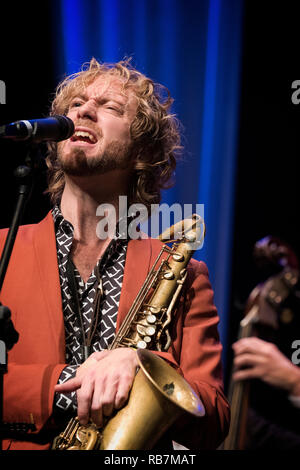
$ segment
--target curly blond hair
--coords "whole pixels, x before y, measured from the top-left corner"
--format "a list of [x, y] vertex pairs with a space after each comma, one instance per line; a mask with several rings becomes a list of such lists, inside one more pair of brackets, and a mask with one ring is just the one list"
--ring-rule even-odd
[[[135, 150], [135, 159], [133, 167], [133, 179], [131, 187], [131, 193], [128, 197], [130, 203], [142, 203], [149, 209], [150, 205], [159, 203], [161, 199], [161, 190], [172, 186], [176, 163], [182, 148], [180, 144], [180, 124], [175, 115], [169, 112], [173, 101], [167, 88], [154, 82], [132, 67], [129, 58], [114, 64], [100, 63], [94, 57], [90, 62], [84, 64], [80, 72], [68, 76], [58, 85], [51, 108], [51, 115], [67, 114], [71, 99], [100, 76], [106, 75], [119, 77], [124, 89], [132, 89], [138, 101], [136, 116], [131, 124], [131, 136]], [[64, 174], [57, 156], [57, 143], [51, 142], [48, 146], [48, 155], [46, 160], [48, 168], [48, 192], [53, 203], [59, 203], [65, 184]]]

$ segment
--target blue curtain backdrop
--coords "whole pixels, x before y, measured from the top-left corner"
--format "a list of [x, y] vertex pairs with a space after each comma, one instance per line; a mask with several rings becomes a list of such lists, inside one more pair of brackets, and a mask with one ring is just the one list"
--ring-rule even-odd
[[[226, 347], [231, 273], [231, 255], [234, 215], [235, 175], [238, 132], [243, 13], [243, 0], [62, 0], [56, 3], [54, 22], [56, 33], [57, 81], [64, 75], [77, 72], [83, 63], [94, 57], [103, 62], [115, 62], [127, 56], [133, 57], [133, 65], [156, 81], [167, 86], [175, 100], [173, 110], [184, 125], [184, 162], [179, 165], [176, 175], [177, 185], [164, 193], [162, 203], [203, 204], [207, 233], [203, 249], [196, 252], [195, 258], [204, 260], [208, 266], [220, 317], [220, 333], [222, 342]], [[223, 356], [224, 365], [227, 359]]]

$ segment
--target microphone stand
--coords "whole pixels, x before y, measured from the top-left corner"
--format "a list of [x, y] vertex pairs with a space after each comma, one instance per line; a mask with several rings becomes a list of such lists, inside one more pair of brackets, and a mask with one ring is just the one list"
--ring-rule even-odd
[[[3, 284], [19, 227], [21, 223], [26, 203], [29, 198], [33, 185], [34, 164], [37, 157], [37, 146], [31, 143], [25, 158], [25, 164], [17, 167], [14, 174], [19, 182], [16, 205], [12, 220], [6, 239], [0, 262], [0, 292], [1, 292]], [[0, 450], [2, 450], [2, 445], [3, 435], [6, 427], [3, 421], [3, 382], [4, 374], [7, 373], [7, 350], [10, 350], [18, 340], [19, 334], [15, 329], [13, 323], [10, 319], [11, 313], [8, 307], [4, 306], [0, 303]]]

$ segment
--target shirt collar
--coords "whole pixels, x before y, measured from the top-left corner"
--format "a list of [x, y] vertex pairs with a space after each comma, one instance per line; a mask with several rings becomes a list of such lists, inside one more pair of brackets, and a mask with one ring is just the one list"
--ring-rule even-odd
[[55, 205], [52, 210], [52, 214], [54, 222], [55, 228], [55, 233], [57, 234], [60, 228], [63, 232], [70, 236], [71, 235], [73, 236], [74, 231], [74, 227], [73, 226], [70, 222], [65, 219], [58, 205]]
[[[74, 232], [74, 228], [72, 224], [64, 218], [59, 205], [55, 205], [52, 210], [52, 214], [55, 226], [55, 233], [57, 234], [58, 230], [60, 229], [69, 236], [73, 236]], [[124, 226], [126, 227], [126, 224], [124, 224], [124, 220], [127, 218], [127, 230], [130, 223], [134, 218], [134, 217], [124, 216], [118, 222], [116, 226], [116, 234], [113, 241], [120, 243], [127, 243], [131, 238], [128, 232], [121, 231]]]

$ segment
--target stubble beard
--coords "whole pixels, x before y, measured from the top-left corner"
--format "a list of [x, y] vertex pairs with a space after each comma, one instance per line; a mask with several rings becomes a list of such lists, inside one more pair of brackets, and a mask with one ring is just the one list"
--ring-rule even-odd
[[61, 169], [67, 174], [71, 176], [89, 176], [99, 174], [104, 174], [110, 171], [118, 169], [128, 169], [132, 158], [133, 148], [132, 144], [124, 145], [126, 144], [121, 144], [117, 141], [112, 141], [107, 145], [106, 149], [95, 157], [87, 157], [84, 149], [75, 147], [67, 154], [64, 155], [60, 144], [58, 144], [57, 151], [58, 159], [61, 165]]

